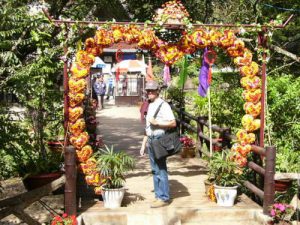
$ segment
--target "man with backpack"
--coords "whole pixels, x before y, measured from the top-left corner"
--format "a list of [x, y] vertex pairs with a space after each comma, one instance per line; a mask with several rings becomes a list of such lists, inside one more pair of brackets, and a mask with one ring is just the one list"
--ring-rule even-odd
[[155, 208], [162, 207], [168, 205], [170, 200], [169, 187], [168, 174], [167, 169], [166, 158], [156, 159], [154, 156], [154, 152], [152, 142], [153, 140], [158, 139], [164, 135], [167, 129], [176, 127], [176, 121], [173, 113], [169, 104], [159, 97], [159, 84], [155, 81], [151, 80], [146, 83], [145, 89], [147, 93], [149, 101], [149, 106], [147, 111], [146, 122], [145, 134], [140, 152], [140, 155], [143, 156], [145, 152], [145, 148], [147, 148], [150, 161], [151, 168], [153, 176], [155, 199], [151, 205], [151, 208]]

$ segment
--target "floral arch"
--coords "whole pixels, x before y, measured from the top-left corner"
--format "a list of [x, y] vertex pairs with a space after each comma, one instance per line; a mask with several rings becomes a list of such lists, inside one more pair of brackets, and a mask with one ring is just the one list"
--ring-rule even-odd
[[261, 79], [259, 76], [259, 65], [252, 60], [252, 52], [245, 47], [245, 43], [236, 36], [237, 31], [231, 30], [226, 30], [222, 31], [215, 28], [196, 28], [187, 32], [182, 33], [180, 40], [175, 43], [171, 43], [164, 41], [157, 37], [154, 29], [150, 26], [133, 24], [121, 25], [117, 23], [101, 27], [96, 31], [95, 36], [86, 39], [84, 49], [77, 52], [75, 61], [72, 65], [70, 70], [72, 75], [69, 79], [68, 108], [68, 118], [70, 138], [70, 142], [75, 148], [79, 167], [84, 174], [88, 184], [95, 186], [95, 193], [100, 195], [101, 186], [104, 180], [95, 169], [95, 162], [91, 157], [93, 153], [92, 147], [88, 144], [89, 136], [85, 129], [85, 122], [83, 118], [84, 108], [83, 106], [84, 92], [87, 85], [85, 78], [89, 75], [90, 66], [94, 63], [95, 57], [101, 55], [103, 49], [121, 41], [130, 44], [136, 43], [138, 48], [150, 51], [160, 60], [167, 65], [171, 65], [181, 58], [186, 54], [190, 54], [199, 49], [217, 47], [223, 49], [233, 60], [241, 75], [240, 83], [244, 90], [242, 96], [245, 102], [244, 107], [245, 115], [241, 118], [242, 128], [236, 133], [237, 141], [230, 150], [236, 154], [234, 159], [238, 162], [240, 166], [245, 166], [247, 162], [246, 156], [251, 150], [251, 144], [255, 142], [255, 135], [253, 132], [260, 128], [261, 122], [257, 117], [261, 114], [261, 104], [260, 100], [262, 95], [261, 86]]

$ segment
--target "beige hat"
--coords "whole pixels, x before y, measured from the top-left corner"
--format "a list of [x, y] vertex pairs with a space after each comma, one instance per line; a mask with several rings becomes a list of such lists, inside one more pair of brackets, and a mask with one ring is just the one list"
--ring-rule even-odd
[[152, 80], [151, 80], [147, 82], [145, 86], [145, 90], [158, 90], [159, 89], [159, 85], [156, 81]]

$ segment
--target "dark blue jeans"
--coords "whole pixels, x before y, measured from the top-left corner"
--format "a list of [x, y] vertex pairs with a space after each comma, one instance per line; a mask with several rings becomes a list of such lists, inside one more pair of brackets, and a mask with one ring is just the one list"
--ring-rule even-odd
[[153, 150], [152, 145], [151, 143], [154, 138], [160, 138], [158, 137], [148, 137], [147, 147], [153, 176], [154, 190], [155, 194], [155, 198], [165, 201], [167, 201], [170, 199], [169, 190], [168, 173], [167, 171], [166, 158], [165, 158], [158, 160], [155, 159]]

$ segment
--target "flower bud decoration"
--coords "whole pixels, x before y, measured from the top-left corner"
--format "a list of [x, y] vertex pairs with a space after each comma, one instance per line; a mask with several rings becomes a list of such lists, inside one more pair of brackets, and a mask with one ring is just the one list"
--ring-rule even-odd
[[219, 46], [220, 44], [220, 38], [222, 37], [222, 33], [220, 31], [214, 30], [210, 30], [208, 33], [208, 38], [213, 46]]
[[70, 138], [70, 142], [76, 149], [80, 149], [87, 144], [88, 140], [89, 140], [89, 136], [87, 132], [84, 132], [79, 135], [77, 136], [71, 136]]
[[77, 158], [79, 162], [85, 162], [92, 156], [93, 152], [93, 151], [90, 145], [88, 145], [84, 146], [81, 150], [76, 150], [76, 152]]
[[68, 97], [69, 95], [69, 105], [72, 107], [78, 106], [78, 105], [82, 104], [83, 101], [85, 97], [86, 96], [82, 93], [73, 93], [69, 92]]
[[232, 46], [234, 43], [234, 42], [236, 39], [234, 32], [229, 30], [225, 30], [224, 33], [223, 37], [220, 38], [220, 46], [223, 48], [227, 49], [227, 48]]
[[95, 43], [98, 45], [99, 45], [104, 48], [105, 47], [107, 47], [113, 44], [113, 35], [111, 31], [103, 30], [105, 29], [99, 29], [101, 30], [97, 30], [94, 38], [95, 39]]
[[255, 104], [252, 102], [246, 102], [244, 105], [244, 109], [246, 113], [252, 115], [254, 117], [258, 117], [256, 116], [260, 115], [261, 111], [261, 102], [259, 102]]
[[117, 43], [123, 40], [123, 38], [124, 28], [121, 26], [115, 25], [111, 27], [113, 31], [112, 30], [112, 34], [114, 41], [114, 43]]
[[257, 89], [261, 87], [261, 80], [258, 76], [250, 77], [246, 76], [248, 77], [242, 77], [240, 82], [243, 88], [247, 89], [248, 90], [253, 89]]
[[76, 54], [76, 62], [82, 67], [87, 67], [91, 66], [94, 62], [95, 60], [95, 56], [85, 51], [81, 50]]
[[253, 115], [247, 114], [243, 116], [242, 120], [242, 124], [244, 128], [247, 132], [252, 132], [260, 128], [260, 119], [254, 119]]
[[245, 167], [247, 164], [247, 159], [246, 157], [241, 155], [238, 151], [234, 151], [233, 149], [234, 153], [232, 160], [236, 162], [237, 163], [239, 167]]
[[86, 87], [87, 83], [85, 79], [82, 79], [76, 80], [72, 78], [70, 78], [68, 84], [69, 82], [69, 91], [72, 93], [83, 93]]
[[259, 67], [257, 63], [255, 62], [251, 62], [251, 64], [250, 65], [246, 65], [241, 67], [240, 71], [243, 76], [246, 76], [253, 77], [257, 75], [259, 71]]
[[247, 66], [251, 64], [252, 62], [252, 54], [249, 49], [246, 49], [245, 47], [244, 52], [244, 53], [242, 57], [237, 57], [234, 59], [234, 63], [238, 66], [244, 66], [248, 65]]
[[210, 45], [209, 35], [204, 30], [200, 29], [198, 30], [197, 30], [190, 35], [190, 40], [192, 45], [197, 48], [204, 48]]
[[85, 120], [82, 118], [77, 120], [76, 119], [75, 123], [70, 123], [69, 126], [70, 131], [73, 136], [77, 136], [84, 131], [85, 127]]
[[247, 144], [245, 145], [241, 145], [237, 143], [236, 143], [232, 146], [231, 150], [235, 152], [238, 152], [242, 157], [246, 157], [251, 150], [251, 145]]
[[242, 94], [243, 99], [247, 102], [257, 103], [260, 100], [261, 96], [261, 90], [259, 89], [254, 90], [250, 89], [252, 90], [244, 90]]
[[86, 176], [85, 178], [86, 182], [88, 185], [99, 186], [104, 183], [104, 181], [101, 175], [99, 174], [101, 173], [96, 172], [92, 172], [92, 173]]
[[241, 145], [251, 144], [254, 143], [255, 139], [255, 134], [253, 133], [248, 133], [246, 130], [242, 129], [241, 129], [237, 132], [236, 137], [237, 135], [237, 139]]
[[85, 174], [89, 174], [95, 171], [96, 171], [96, 160], [94, 158], [90, 158], [84, 163], [80, 163], [79, 166], [79, 171], [83, 172]]
[[72, 78], [74, 79], [78, 79], [87, 77], [89, 73], [89, 69], [85, 67], [80, 66], [78, 63], [73, 63], [71, 68], [70, 70], [73, 76]]
[[83, 115], [83, 108], [81, 107], [76, 107], [74, 108], [69, 108], [69, 121], [73, 123]]

